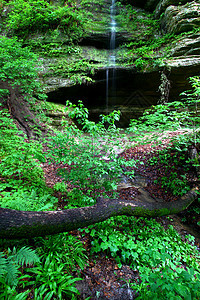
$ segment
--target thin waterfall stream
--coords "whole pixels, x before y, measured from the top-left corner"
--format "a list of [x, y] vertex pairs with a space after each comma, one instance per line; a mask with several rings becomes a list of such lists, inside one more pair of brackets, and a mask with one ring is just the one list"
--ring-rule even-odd
[[[116, 61], [116, 55], [115, 51], [116, 45], [116, 28], [117, 24], [115, 18], [116, 13], [115, 0], [112, 0], [112, 3], [110, 7], [110, 45], [108, 61], [108, 66], [106, 70], [106, 106], [107, 112], [108, 114], [109, 98], [109, 81], [111, 84], [111, 89], [110, 89], [112, 93], [113, 102], [115, 101], [116, 93], [116, 71], [115, 67]], [[114, 104], [116, 103], [111, 103]]]

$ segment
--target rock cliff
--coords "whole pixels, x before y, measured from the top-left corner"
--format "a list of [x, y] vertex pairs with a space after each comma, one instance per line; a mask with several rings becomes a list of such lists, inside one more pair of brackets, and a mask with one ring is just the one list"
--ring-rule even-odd
[[[87, 99], [86, 104], [98, 104], [104, 102], [106, 95], [106, 77], [108, 72], [115, 72], [118, 89], [115, 93], [115, 102], [112, 95], [110, 101], [118, 105], [126, 104], [136, 106], [140, 101], [142, 108], [158, 102], [160, 97], [159, 89], [161, 73], [164, 72], [171, 84], [169, 98], [174, 101], [182, 91], [189, 89], [188, 77], [199, 75], [200, 63], [200, 1], [170, 0], [146, 0], [142, 1], [134, 1], [135, 8], [116, 4], [116, 48], [115, 53], [116, 59], [114, 68], [109, 66], [109, 58], [112, 54], [109, 49], [110, 29], [110, 1], [96, 3], [85, 1], [83, 8], [91, 12], [90, 20], [85, 27], [85, 33], [78, 46], [68, 47], [67, 54], [51, 58], [43, 57], [44, 69], [40, 73], [46, 75], [42, 78], [46, 84], [50, 100], [65, 103], [66, 99]], [[66, 48], [64, 40], [60, 44], [64, 52]], [[112, 84], [110, 78], [109, 87]], [[59, 43], [55, 37], [54, 41]]]

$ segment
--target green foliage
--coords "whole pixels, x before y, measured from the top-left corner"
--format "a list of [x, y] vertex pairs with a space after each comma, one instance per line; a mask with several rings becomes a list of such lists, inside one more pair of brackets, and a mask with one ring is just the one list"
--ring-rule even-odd
[[39, 262], [39, 258], [35, 251], [31, 249], [28, 247], [22, 247], [22, 248], [18, 250], [14, 247], [12, 251], [8, 247], [7, 253], [0, 252], [0, 291], [2, 299], [8, 300], [7, 299], [17, 300], [26, 299], [28, 291], [27, 291], [23, 293], [18, 293], [17, 295], [16, 288], [18, 284], [18, 283], [26, 278], [28, 278], [28, 275], [24, 276], [23, 276], [21, 271], [19, 269], [20, 266], [29, 265], [31, 265], [37, 262]]
[[61, 42], [55, 42], [53, 41], [49, 43], [45, 43], [42, 38], [40, 40], [36, 39], [31, 39], [27, 41], [29, 48], [33, 50], [35, 53], [39, 53], [42, 57], [61, 57], [76, 54], [78, 55], [81, 51], [81, 49], [79, 46], [73, 45], [67, 45]]
[[41, 161], [44, 161], [44, 157], [42, 151], [42, 145], [36, 141], [26, 141], [22, 133], [17, 127], [13, 120], [10, 117], [9, 113], [5, 110], [0, 110], [0, 158], [1, 162], [0, 167], [0, 174], [2, 179], [0, 183], [0, 194], [1, 192], [0, 205], [3, 207], [22, 210], [39, 210], [53, 208], [53, 204], [58, 200], [52, 196], [52, 191], [46, 188], [43, 171], [40, 165]]
[[[38, 95], [39, 97], [44, 98], [42, 91], [41, 83], [37, 80], [38, 78], [39, 67], [35, 67], [38, 65], [38, 56], [33, 53], [27, 48], [22, 48], [22, 44], [18, 42], [16, 38], [8, 38], [4, 36], [0, 36], [0, 80], [5, 82], [5, 88], [2, 90], [0, 90], [0, 96], [5, 96], [5, 93], [13, 87], [17, 87], [26, 95], [33, 95], [33, 93]], [[27, 96], [27, 100], [29, 97]]]
[[69, 59], [65, 57], [61, 58], [59, 58], [55, 63], [55, 61], [49, 66], [50, 72], [46, 75], [48, 76], [52, 75], [61, 76], [65, 78], [72, 79], [73, 83], [77, 83], [79, 84], [88, 82], [88, 83], [93, 81], [91, 77], [94, 73], [94, 66], [93, 64], [88, 62], [85, 58], [78, 57], [69, 63]]
[[35, 288], [35, 299], [43, 299], [44, 294], [49, 297], [44, 299], [51, 299], [55, 297], [62, 300], [64, 295], [69, 296], [79, 293], [75, 286], [75, 282], [81, 280], [80, 278], [74, 278], [70, 273], [77, 270], [77, 265], [81, 270], [85, 267], [87, 259], [82, 243], [75, 238], [75, 237], [65, 233], [57, 235], [53, 236], [49, 236], [45, 238], [37, 238], [35, 243], [39, 246], [38, 251], [42, 257], [42, 263], [35, 267], [27, 270], [27, 271], [33, 273], [34, 281], [29, 282], [28, 285], [34, 284]]
[[[44, 190], [40, 187], [34, 186], [34, 182], [33, 184], [25, 182], [25, 183], [21, 180], [8, 180], [10, 181], [0, 185], [0, 189], [1, 197], [0, 203], [1, 207], [25, 211], [40, 211], [53, 210], [55, 207], [55, 203], [57, 203], [58, 199], [52, 196], [52, 192], [50, 189], [44, 188]], [[21, 182], [22, 186], [19, 186]]]
[[134, 119], [130, 121], [130, 126], [128, 131], [132, 132], [143, 131], [164, 130], [175, 129], [173, 130], [179, 129], [183, 126], [192, 126], [191, 115], [192, 113], [186, 109], [187, 105], [184, 101], [176, 101], [168, 103], [156, 105], [145, 111], [142, 117], [137, 120]]
[[[89, 233], [92, 239], [92, 253], [104, 252], [115, 259], [120, 268], [124, 264], [130, 265], [134, 270], [139, 272], [139, 277], [136, 282], [132, 282], [129, 284], [139, 295], [138, 299], [162, 299], [166, 298], [175, 299], [197, 299], [199, 296], [199, 282], [200, 274], [199, 261], [200, 257], [197, 248], [182, 240], [181, 237], [171, 225], [166, 230], [158, 223], [154, 220], [149, 220], [144, 218], [126, 217], [116, 217], [82, 230], [84, 232]], [[193, 243], [195, 238], [187, 238]]]
[[10, 117], [9, 113], [5, 110], [0, 110], [0, 125], [1, 123], [0, 132], [0, 137], [1, 135], [0, 144], [0, 150], [1, 164], [0, 168], [2, 176], [9, 177], [14, 174], [18, 175], [20, 178], [21, 174], [30, 180], [37, 180], [43, 177], [43, 173], [40, 167], [40, 164], [37, 159], [45, 161], [42, 153], [42, 149], [41, 145], [37, 142], [27, 142], [21, 132], [17, 127], [13, 120]]
[[159, 21], [155, 19], [153, 19], [152, 15], [139, 10], [134, 8], [129, 4], [125, 6], [123, 4], [122, 6], [120, 2], [117, 2], [117, 8], [119, 11], [119, 15], [116, 16], [117, 23], [131, 31], [132, 34], [138, 36], [138, 35], [144, 39], [144, 38], [148, 38], [153, 35], [155, 34], [159, 27]]
[[0, 252], [0, 292], [3, 300], [11, 299], [12, 300], [26, 300], [30, 290], [20, 294], [18, 291], [23, 289], [23, 291], [29, 287], [34, 288], [34, 299], [54, 299], [54, 297], [61, 299], [66, 296], [73, 300], [73, 295], [78, 294], [78, 291], [75, 287], [75, 282], [81, 280], [80, 278], [73, 278], [72, 273], [84, 268], [87, 262], [87, 257], [82, 243], [73, 236], [66, 233], [56, 235], [43, 238], [35, 238], [35, 243], [37, 246], [37, 253], [28, 247], [23, 247], [18, 250], [14, 247], [12, 251], [8, 248], [5, 252], [6, 253]]
[[57, 297], [57, 299], [63, 299], [63, 295], [70, 296], [73, 294], [77, 294], [79, 293], [75, 286], [75, 282], [81, 280], [80, 278], [73, 278], [73, 276], [66, 274], [65, 265], [59, 261], [59, 257], [56, 257], [51, 253], [45, 257], [42, 264], [28, 270], [35, 278], [33, 282], [29, 282], [30, 285], [35, 284], [35, 299], [40, 299], [42, 300], [44, 295], [49, 295], [44, 299], [52, 299], [53, 297]]
[[145, 275], [141, 277], [141, 282], [137, 285], [131, 284], [130, 286], [140, 294], [136, 299], [168, 299], [198, 299], [200, 295], [200, 273], [195, 272], [194, 268], [190, 268], [186, 269], [178, 267], [174, 268], [167, 267], [161, 271], [159, 270], [155, 270], [151, 273], [147, 279]]
[[56, 235], [52, 236], [49, 236], [45, 238], [38, 238], [36, 239], [36, 243], [38, 247], [38, 251], [43, 258], [45, 258], [49, 255], [50, 255], [54, 256], [59, 263], [65, 266], [66, 269], [68, 273], [70, 273], [77, 270], [77, 265], [82, 270], [85, 266], [87, 261], [87, 257], [85, 253], [85, 250], [82, 244], [79, 240], [73, 236], [67, 233], [64, 233]]
[[[89, 233], [93, 240], [91, 252], [96, 253], [103, 251], [115, 258], [120, 267], [124, 263], [129, 264], [133, 269], [137, 270], [142, 274], [146, 274], [147, 278], [151, 274], [152, 268], [155, 269], [162, 270], [167, 266], [174, 268], [175, 267], [185, 263], [189, 267], [193, 267], [200, 272], [199, 267], [198, 260], [200, 257], [196, 248], [182, 241], [180, 236], [171, 225], [166, 230], [158, 223], [154, 220], [149, 220], [145, 218], [125, 217], [116, 217], [90, 227], [84, 231]], [[190, 256], [192, 252], [194, 256]]]
[[184, 195], [191, 187], [188, 182], [188, 179], [186, 173], [182, 173], [179, 177], [176, 171], [179, 167], [184, 165], [185, 171], [186, 172], [192, 165], [198, 168], [199, 164], [198, 156], [192, 160], [188, 158], [188, 147], [195, 146], [200, 142], [199, 131], [199, 126], [200, 120], [198, 112], [199, 108], [199, 96], [200, 90], [199, 88], [200, 84], [199, 77], [192, 77], [190, 81], [193, 89], [182, 94], [182, 100], [163, 104], [156, 105], [145, 111], [145, 113], [138, 120], [132, 119], [128, 131], [133, 133], [140, 138], [143, 138], [146, 132], [150, 132], [155, 131], [155, 138], [151, 135], [150, 140], [155, 139], [154, 140], [158, 139], [157, 144], [162, 143], [162, 141], [156, 133], [166, 130], [177, 130], [182, 129], [186, 134], [174, 136], [172, 143], [169, 148], [162, 150], [159, 154], [155, 154], [153, 158], [149, 162], [150, 165], [155, 164], [158, 169], [159, 165], [165, 166], [166, 172], [161, 178], [157, 178], [154, 182], [160, 184], [164, 188], [170, 189], [174, 195]]
[[[151, 165], [155, 165], [158, 169], [162, 166], [162, 177], [159, 173], [159, 178], [155, 179], [154, 183], [160, 184], [162, 188], [166, 188], [167, 190], [172, 192], [173, 195], [178, 195], [182, 196], [191, 189], [186, 174], [191, 168], [191, 163], [188, 159], [188, 155], [187, 150], [188, 142], [187, 140], [187, 145], [182, 145], [175, 140], [175, 142], [171, 146], [164, 149], [160, 151], [156, 154], [149, 160], [147, 164]], [[181, 173], [179, 170], [184, 167], [184, 171]], [[179, 172], [177, 173], [178, 168]]]
[[[53, 161], [69, 165], [67, 169], [64, 168], [60, 169], [59, 173], [64, 179], [64, 180], [73, 184], [74, 189], [68, 193], [69, 201], [76, 205], [82, 206], [94, 204], [94, 199], [98, 194], [100, 189], [102, 193], [104, 191], [115, 190], [117, 186], [117, 181], [121, 176], [123, 174], [133, 176], [133, 174], [125, 170], [126, 166], [132, 166], [135, 164], [134, 160], [128, 162], [124, 159], [116, 155], [115, 149], [120, 147], [118, 137], [121, 141], [121, 136], [115, 126], [115, 120], [118, 120], [119, 116], [118, 112], [116, 111], [107, 116], [102, 116], [102, 121], [96, 124], [88, 120], [88, 111], [80, 102], [78, 106], [70, 104], [68, 109], [70, 110], [69, 117], [77, 118], [77, 121], [87, 133], [86, 135], [82, 130], [75, 127], [66, 128], [64, 132], [59, 132], [49, 140], [50, 151], [48, 155]], [[108, 129], [104, 128], [108, 123]]]
[[11, 10], [6, 21], [7, 25], [7, 28], [22, 38], [27, 37], [28, 34], [33, 33], [39, 31], [53, 31], [59, 28], [59, 30], [68, 36], [68, 40], [75, 40], [79, 38], [83, 33], [82, 21], [76, 9], [66, 5], [63, 7], [59, 7], [50, 5], [47, 1], [41, 0], [28, 0], [24, 1], [20, 0], [10, 1]]
[[0, 5], [0, 16], [2, 16], [2, 13], [6, 4], [6, 1], [5, 0], [1, 0]]

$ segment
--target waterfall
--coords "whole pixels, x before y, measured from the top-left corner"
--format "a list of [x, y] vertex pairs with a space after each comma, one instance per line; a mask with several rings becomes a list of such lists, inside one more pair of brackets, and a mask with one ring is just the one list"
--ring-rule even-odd
[[[108, 111], [109, 99], [109, 89], [111, 90], [113, 99], [114, 101], [116, 90], [116, 72], [115, 68], [116, 58], [115, 52], [116, 42], [116, 28], [117, 24], [115, 20], [115, 15], [116, 11], [115, 6], [115, 0], [112, 0], [112, 3], [110, 7], [110, 45], [108, 62], [108, 66], [106, 72], [106, 106]], [[111, 87], [109, 87], [109, 82], [111, 83]]]

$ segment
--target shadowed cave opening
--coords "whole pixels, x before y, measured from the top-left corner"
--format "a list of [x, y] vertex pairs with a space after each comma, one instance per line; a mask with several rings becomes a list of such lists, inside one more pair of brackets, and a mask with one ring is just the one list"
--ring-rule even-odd
[[[123, 128], [128, 126], [130, 122], [130, 119], [138, 118], [143, 114], [144, 110], [150, 107], [150, 106], [158, 104], [161, 96], [159, 89], [161, 82], [161, 71], [156, 71], [144, 73], [136, 73], [136, 71], [132, 69], [112, 68], [98, 70], [94, 78], [94, 83], [75, 85], [67, 87], [62, 87], [48, 93], [48, 101], [65, 105], [67, 100], [71, 101], [72, 103], [77, 104], [80, 99], [89, 110], [89, 120], [98, 121], [100, 114], [107, 114], [115, 110], [121, 110], [121, 117], [117, 126]], [[169, 101], [181, 100], [180, 94], [184, 91], [191, 89], [188, 79], [191, 75], [191, 72], [194, 76], [194, 68], [184, 68], [184, 70], [172, 70], [168, 76], [171, 86], [170, 88]], [[107, 81], [107, 72], [109, 72], [109, 77]]]
[[[118, 126], [121, 127], [126, 127], [129, 125], [130, 119], [140, 117], [144, 110], [152, 105], [156, 105], [160, 96], [157, 88], [159, 85], [160, 77], [159, 73], [152, 73], [150, 77], [149, 74], [137, 74], [131, 70], [124, 70], [109, 68], [110, 69], [100, 71], [96, 74], [94, 83], [77, 85], [69, 87], [63, 87], [48, 93], [48, 101], [56, 103], [65, 104], [67, 100], [69, 100], [76, 105], [80, 99], [89, 110], [89, 120], [98, 121], [100, 114], [107, 114], [115, 110], [121, 110], [121, 117]], [[106, 79], [106, 72], [109, 73], [109, 80]]]

